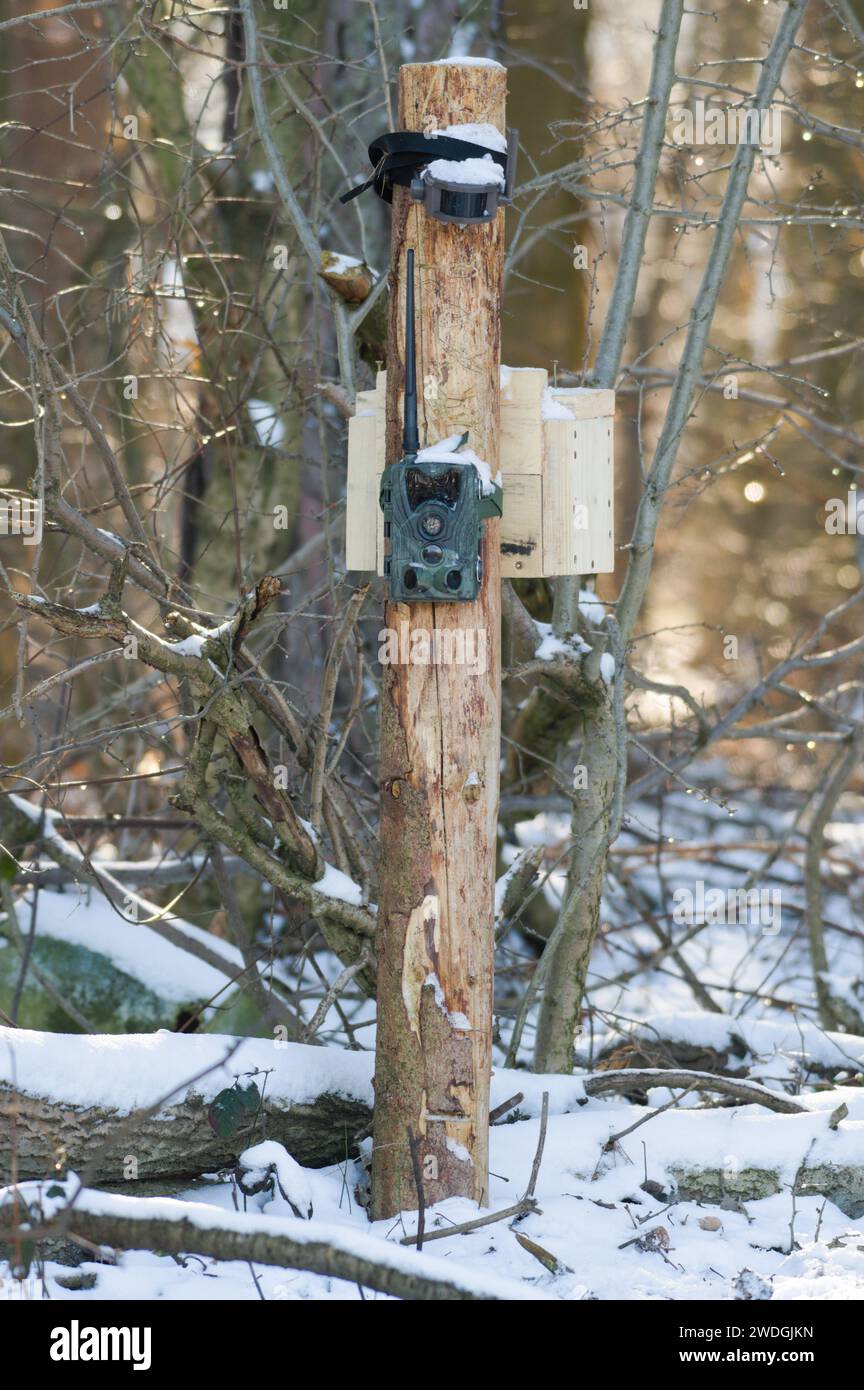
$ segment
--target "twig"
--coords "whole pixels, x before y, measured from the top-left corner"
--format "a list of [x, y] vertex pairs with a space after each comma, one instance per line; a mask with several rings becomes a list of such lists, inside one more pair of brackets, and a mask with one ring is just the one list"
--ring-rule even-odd
[[418, 1204], [417, 1219], [417, 1231], [412, 1241], [417, 1245], [418, 1252], [422, 1250], [425, 1228], [425, 1214], [426, 1206], [422, 1168], [420, 1160], [418, 1142], [409, 1125], [407, 1126], [407, 1135], [413, 1175], [416, 1191]]
[[491, 1111], [489, 1117], [489, 1121], [490, 1125], [494, 1124], [500, 1119], [509, 1111], [519, 1105], [524, 1100], [524, 1095], [521, 1091], [514, 1095], [500, 1104]]
[[[524, 1194], [515, 1204], [498, 1212], [485, 1215], [426, 1235], [425, 1240], [443, 1239], [458, 1234], [466, 1234], [485, 1226], [510, 1218], [518, 1218], [538, 1210], [534, 1194], [542, 1160], [548, 1123], [549, 1093], [543, 1091], [539, 1137], [528, 1185]], [[401, 1243], [405, 1245], [417, 1244], [419, 1250], [422, 1245], [425, 1222], [424, 1208], [421, 1204], [418, 1219], [418, 1234], [404, 1237]], [[418, 1175], [419, 1162], [416, 1158], [413, 1138], [409, 1129], [412, 1163], [419, 1196], [422, 1191], [422, 1175]], [[504, 1104], [506, 1109], [523, 1098], [521, 1094]]]
[[367, 584], [353, 593], [340, 621], [326, 660], [322, 680], [317, 736], [315, 741], [310, 776], [310, 818], [312, 824], [320, 833], [324, 782], [327, 754], [329, 729], [335, 697], [337, 682], [343, 654], [369, 589]]
[[[455, 1235], [468, 1234], [476, 1230], [510, 1218], [518, 1218], [538, 1210], [536, 1201], [532, 1198], [523, 1197], [516, 1203], [502, 1210], [439, 1230], [425, 1232], [422, 1239], [427, 1242], [448, 1238]], [[418, 1235], [408, 1235], [401, 1239], [401, 1245], [415, 1245], [418, 1240]]]
[[545, 1146], [548, 1121], [549, 1105], [549, 1091], [544, 1091], [542, 1097], [540, 1131], [537, 1148], [533, 1161], [530, 1179], [524, 1195], [523, 1200], [533, 1200]]
[[678, 1106], [683, 1098], [694, 1090], [698, 1083], [694, 1082], [680, 1095], [674, 1096], [668, 1101], [655, 1109], [649, 1114], [641, 1117], [626, 1129], [610, 1135], [603, 1146], [603, 1153], [613, 1151], [618, 1142], [657, 1116], [674, 1107]]
[[333, 1004], [338, 999], [352, 979], [373, 962], [372, 953], [368, 945], [364, 945], [356, 961], [344, 968], [321, 1000], [313, 1017], [303, 1030], [302, 1041], [306, 1042], [313, 1038]]

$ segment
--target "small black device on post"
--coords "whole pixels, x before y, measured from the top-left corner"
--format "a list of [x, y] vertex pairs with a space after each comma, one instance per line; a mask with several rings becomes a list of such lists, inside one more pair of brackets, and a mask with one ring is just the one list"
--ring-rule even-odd
[[511, 203], [513, 197], [519, 132], [511, 128], [508, 132], [506, 150], [442, 133], [430, 135], [409, 131], [385, 132], [369, 145], [369, 158], [374, 170], [371, 177], [341, 196], [340, 201], [346, 203], [372, 187], [383, 201], [392, 202], [394, 186], [407, 187], [414, 202], [421, 203], [428, 215], [438, 221], [463, 227], [480, 225], [494, 221], [499, 205]]
[[414, 321], [414, 251], [407, 250], [404, 413], [402, 459], [383, 470], [379, 498], [384, 517], [384, 571], [389, 580], [390, 598], [396, 602], [467, 601], [477, 599], [482, 579], [481, 545], [484, 519], [502, 515], [501, 488], [486, 478], [470, 452], [463, 457], [458, 452], [467, 442], [467, 433], [455, 440], [420, 450], [417, 412], [416, 357]]
[[438, 221], [465, 226], [494, 220], [500, 203], [509, 204], [512, 200], [518, 144], [518, 131], [511, 129], [508, 133], [506, 160], [503, 171], [500, 164], [487, 159], [470, 161], [474, 167], [488, 165], [488, 175], [485, 179], [476, 177], [468, 183], [460, 173], [459, 162], [447, 161], [442, 172], [440, 164], [436, 162], [429, 164], [411, 180], [409, 187], [410, 195], [415, 202], [422, 203], [428, 215]]

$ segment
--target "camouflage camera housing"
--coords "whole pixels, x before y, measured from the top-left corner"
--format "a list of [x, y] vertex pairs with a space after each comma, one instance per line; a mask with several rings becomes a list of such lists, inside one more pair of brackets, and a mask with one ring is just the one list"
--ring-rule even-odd
[[406, 249], [405, 379], [402, 459], [383, 470], [378, 498], [384, 517], [384, 572], [389, 581], [389, 595], [394, 602], [471, 601], [477, 598], [482, 580], [481, 544], [484, 518], [502, 515], [502, 489], [489, 479], [489, 469], [469, 451], [462, 457], [457, 452], [468, 442], [467, 432], [420, 451], [418, 429], [416, 357], [414, 322], [414, 250]]
[[389, 580], [390, 599], [398, 602], [471, 601], [477, 598], [482, 580], [481, 543], [485, 518], [501, 515], [501, 489], [493, 484], [491, 493], [486, 490], [479, 470], [471, 460], [458, 461], [449, 453], [440, 460], [408, 456], [383, 471], [380, 489], [380, 502], [384, 516], [385, 560], [384, 571]]

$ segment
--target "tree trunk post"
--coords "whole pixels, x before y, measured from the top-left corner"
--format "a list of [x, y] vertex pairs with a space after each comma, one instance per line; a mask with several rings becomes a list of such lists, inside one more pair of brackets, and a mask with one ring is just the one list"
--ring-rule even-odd
[[[409, 1140], [414, 1142], [425, 1204], [464, 1195], [484, 1204], [488, 1197], [488, 1101], [491, 1059], [494, 891], [500, 743], [500, 579], [498, 521], [486, 521], [483, 547], [484, 581], [477, 602], [385, 605], [385, 628], [399, 635], [402, 663], [384, 666], [381, 705], [381, 855], [378, 928], [379, 971], [373, 1167], [373, 1215], [376, 1220], [419, 1205]], [[435, 221], [400, 188], [394, 189], [387, 397], [387, 460], [400, 457], [406, 250], [415, 249], [417, 355], [421, 445], [469, 429], [469, 446], [498, 472], [499, 379], [504, 213], [488, 225], [460, 227]], [[506, 71], [501, 65], [455, 62], [404, 65], [399, 72], [399, 128], [432, 132], [458, 123], [490, 123], [504, 134]], [[405, 661], [402, 654], [430, 649], [430, 661]]]

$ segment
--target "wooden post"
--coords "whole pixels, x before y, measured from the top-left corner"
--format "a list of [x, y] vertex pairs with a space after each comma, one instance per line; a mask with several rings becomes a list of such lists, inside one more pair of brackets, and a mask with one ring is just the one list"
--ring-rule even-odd
[[[437, 641], [439, 660], [393, 663], [383, 670], [381, 706], [381, 855], [378, 928], [379, 969], [373, 1172], [373, 1214], [376, 1220], [419, 1204], [410, 1144], [413, 1140], [426, 1204], [457, 1195], [488, 1201], [488, 1104], [491, 1049], [494, 890], [500, 744], [500, 522], [485, 522], [484, 583], [477, 602], [385, 606], [385, 627], [398, 635], [402, 654], [421, 654]], [[470, 446], [498, 472], [500, 327], [504, 239], [503, 210], [490, 225], [459, 227], [434, 221], [398, 187], [393, 202], [387, 417], [387, 460], [397, 460], [401, 452], [401, 394], [404, 378], [404, 278], [406, 249], [415, 248], [420, 436], [425, 446], [468, 428]], [[454, 62], [407, 65], [400, 70], [399, 127], [428, 133], [470, 121], [504, 127], [506, 72], [500, 65]]]

